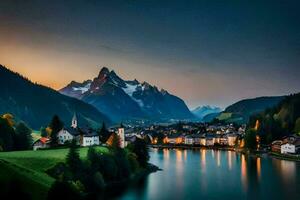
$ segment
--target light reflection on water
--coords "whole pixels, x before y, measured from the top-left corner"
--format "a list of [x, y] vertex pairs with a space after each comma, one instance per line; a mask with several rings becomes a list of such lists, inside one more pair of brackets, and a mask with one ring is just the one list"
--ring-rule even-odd
[[142, 194], [140, 192], [138, 197], [134, 188], [130, 189], [121, 196], [120, 199], [211, 199], [283, 199], [287, 198], [294, 199], [300, 199], [299, 188], [300, 190], [300, 163], [274, 159], [267, 156], [261, 157], [257, 157], [244, 155], [231, 151], [207, 150], [208, 149], [192, 150], [168, 149], [159, 150], [153, 149], [151, 153], [151, 158], [150, 162], [160, 167], [164, 171], [153, 173], [146, 178]]

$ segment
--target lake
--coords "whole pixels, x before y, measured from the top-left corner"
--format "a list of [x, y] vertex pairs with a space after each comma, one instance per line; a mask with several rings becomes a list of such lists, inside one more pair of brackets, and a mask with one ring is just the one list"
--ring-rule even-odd
[[119, 199], [126, 200], [149, 200], [182, 199], [186, 200], [191, 199], [285, 199], [300, 199], [300, 163], [291, 161], [279, 160], [266, 155], [260, 158], [247, 156], [231, 151], [209, 150], [201, 149], [195, 150], [165, 149], [161, 150], [155, 149], [151, 149], [151, 158], [150, 162], [164, 170], [151, 174], [146, 178], [126, 191]]

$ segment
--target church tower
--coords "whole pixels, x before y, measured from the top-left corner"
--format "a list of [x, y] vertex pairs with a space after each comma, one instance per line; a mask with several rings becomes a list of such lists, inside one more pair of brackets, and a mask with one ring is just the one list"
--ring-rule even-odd
[[123, 124], [121, 124], [121, 125], [118, 129], [118, 135], [120, 138], [120, 144], [121, 148], [124, 148], [126, 146], [125, 139], [125, 132]]
[[77, 117], [75, 111], [72, 119], [71, 126], [73, 128], [77, 128], [77, 124], [78, 126], [77, 121]]

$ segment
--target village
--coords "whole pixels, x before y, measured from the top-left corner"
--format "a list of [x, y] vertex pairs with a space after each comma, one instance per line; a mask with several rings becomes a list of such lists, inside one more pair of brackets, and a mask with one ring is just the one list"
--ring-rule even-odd
[[[70, 144], [72, 140], [75, 140], [77, 144], [83, 147], [101, 145], [106, 146], [111, 144], [115, 133], [120, 138], [120, 145], [123, 149], [129, 144], [134, 142], [137, 138], [145, 140], [149, 146], [157, 148], [168, 148], [185, 147], [183, 148], [198, 147], [213, 148], [237, 150], [243, 149], [245, 141], [244, 140], [246, 129], [246, 125], [242, 125], [238, 126], [234, 124], [223, 125], [219, 124], [210, 124], [186, 122], [187, 123], [180, 122], [173, 124], [165, 124], [146, 126], [128, 126], [121, 125], [108, 128], [107, 131], [106, 139], [97, 131], [88, 127], [78, 127], [78, 123], [76, 115], [75, 113], [69, 127], [64, 127], [57, 133], [58, 144], [64, 146], [62, 145]], [[260, 140], [259, 136], [256, 136], [258, 152], [270, 152], [282, 154], [297, 155], [300, 153], [300, 136], [295, 135], [284, 136], [281, 140], [274, 140], [270, 146], [260, 145]], [[42, 137], [33, 143], [33, 150], [50, 148], [50, 137]]]

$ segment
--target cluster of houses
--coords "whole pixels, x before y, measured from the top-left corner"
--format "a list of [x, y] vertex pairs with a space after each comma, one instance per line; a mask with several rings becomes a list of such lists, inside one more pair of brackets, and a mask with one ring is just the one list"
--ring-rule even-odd
[[[74, 113], [70, 127], [64, 127], [58, 132], [57, 136], [57, 140], [59, 145], [64, 145], [69, 143], [74, 140], [75, 140], [78, 145], [85, 147], [89, 146], [100, 145], [100, 142], [99, 133], [89, 127], [79, 128], [78, 125], [76, 114]], [[43, 137], [34, 142], [33, 146], [33, 150], [48, 148], [50, 147], [51, 138]], [[120, 139], [120, 144], [123, 149], [126, 145], [125, 138], [125, 133], [123, 125], [115, 130], [110, 132], [112, 137], [113, 133], [117, 133]]]
[[205, 133], [203, 134], [194, 134], [188, 135], [176, 134], [172, 134], [164, 138], [164, 143], [167, 144], [180, 144], [191, 145], [210, 146], [220, 145], [223, 146], [235, 146], [238, 136], [238, 134], [234, 133], [225, 134]]
[[296, 135], [290, 135], [292, 136], [287, 136], [283, 138], [280, 140], [276, 140], [272, 142], [271, 149], [274, 153], [275, 152], [283, 154], [300, 154], [300, 137]]
[[[222, 146], [228, 146], [232, 147], [236, 145], [237, 140], [245, 133], [245, 127], [239, 127], [238, 129], [230, 125], [222, 126], [224, 125], [215, 125], [200, 127], [195, 126], [191, 125], [183, 125], [182, 130], [178, 130], [172, 129], [167, 132], [163, 140], [163, 144], [179, 145], [200, 146], [213, 146], [217, 145]], [[157, 139], [156, 141], [155, 137], [152, 143], [155, 144], [157, 143]]]

